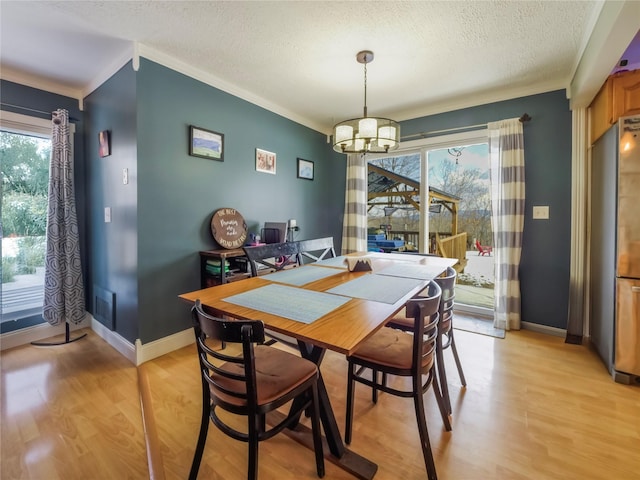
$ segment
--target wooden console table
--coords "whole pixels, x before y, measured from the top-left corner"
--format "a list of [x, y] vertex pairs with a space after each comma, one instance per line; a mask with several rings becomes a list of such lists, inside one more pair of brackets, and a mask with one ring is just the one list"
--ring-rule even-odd
[[[242, 248], [237, 249], [224, 249], [204, 251], [199, 251], [200, 257], [201, 288], [205, 288], [238, 280], [250, 277], [252, 275], [246, 271], [246, 257]], [[220, 273], [212, 273], [207, 271], [207, 261], [212, 259], [218, 260], [220, 264]], [[226, 272], [226, 261], [230, 262], [229, 272]]]

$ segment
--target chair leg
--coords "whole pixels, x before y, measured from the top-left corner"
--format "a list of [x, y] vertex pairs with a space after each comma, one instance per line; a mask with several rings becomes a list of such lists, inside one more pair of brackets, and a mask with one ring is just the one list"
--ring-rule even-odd
[[347, 387], [346, 410], [345, 433], [345, 443], [350, 445], [352, 436], [353, 409], [354, 409], [353, 403], [354, 390], [355, 382], [353, 377], [355, 373], [354, 371], [355, 365], [349, 362], [348, 369], [348, 383]]
[[432, 386], [441, 415], [446, 432], [447, 431], [451, 431], [452, 427], [450, 422], [449, 413], [447, 410], [440, 388], [438, 384], [438, 381], [435, 370], [434, 368], [431, 373], [432, 377], [431, 387]]
[[414, 382], [414, 394], [413, 396], [418, 428], [420, 436], [424, 460], [427, 472], [427, 476], [429, 480], [437, 480], [437, 476], [436, 469], [429, 440], [425, 414], [422, 394], [422, 390], [420, 387], [419, 382]]
[[442, 394], [446, 408], [448, 413], [452, 413], [452, 409], [449, 394], [445, 368], [442, 344], [442, 334], [438, 334], [436, 349], [436, 362], [438, 374], [438, 378]]
[[196, 447], [189, 475], [189, 480], [196, 480], [197, 478], [200, 465], [206, 441], [210, 418], [209, 420], [210, 398], [208, 394], [208, 385], [206, 393], [203, 389], [203, 406], [201, 418], [200, 430]]
[[249, 419], [248, 434], [248, 467], [247, 480], [257, 480], [258, 476], [258, 452], [259, 442], [258, 438], [259, 426], [265, 416], [256, 416]]
[[458, 371], [461, 382], [462, 385], [466, 387], [467, 383], [463, 372], [461, 363], [458, 354], [453, 333], [453, 328], [449, 334], [451, 338], [450, 343], [451, 348]]
[[313, 384], [312, 389], [312, 406], [311, 419], [314, 447], [316, 462], [317, 474], [319, 478], [323, 478], [325, 474], [324, 457], [320, 423], [319, 414], [319, 404], [317, 384]]
[[372, 380], [373, 384], [372, 389], [372, 403], [377, 404], [378, 394], [377, 383], [378, 385], [378, 371], [374, 369], [372, 369]]

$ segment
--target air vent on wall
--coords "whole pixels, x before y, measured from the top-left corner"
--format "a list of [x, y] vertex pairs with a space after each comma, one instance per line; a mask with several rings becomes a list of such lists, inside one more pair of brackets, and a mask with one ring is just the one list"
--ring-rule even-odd
[[115, 293], [94, 285], [93, 312], [94, 318], [111, 330], [115, 330]]

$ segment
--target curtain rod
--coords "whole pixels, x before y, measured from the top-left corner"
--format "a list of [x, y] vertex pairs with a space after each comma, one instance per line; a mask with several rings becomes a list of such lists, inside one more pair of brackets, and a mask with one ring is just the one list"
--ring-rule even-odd
[[[43, 115], [51, 116], [53, 112], [48, 112], [18, 105], [10, 104], [4, 102], [0, 102], [0, 105], [12, 108], [16, 108], [24, 111], [28, 111], [36, 113], [45, 114]], [[68, 121], [77, 122], [80, 120], [70, 116]]]
[[[424, 132], [409, 135], [401, 137], [401, 140], [405, 140], [416, 137], [427, 138], [427, 137], [436, 136], [444, 133], [453, 132], [457, 132], [461, 133], [469, 131], [477, 130], [488, 127], [486, 122], [485, 124], [469, 125], [470, 126], [456, 127], [447, 129]], [[526, 112], [519, 119], [520, 123], [525, 123], [533, 119]]]

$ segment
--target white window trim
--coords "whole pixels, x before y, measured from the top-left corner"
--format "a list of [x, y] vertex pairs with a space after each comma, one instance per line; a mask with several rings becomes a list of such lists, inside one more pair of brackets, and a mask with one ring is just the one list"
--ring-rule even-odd
[[[14, 133], [36, 135], [45, 138], [50, 138], [52, 131], [52, 123], [51, 119], [44, 119], [36, 117], [4, 111], [0, 111], [0, 127], [2, 130]], [[75, 132], [75, 124], [69, 123], [69, 131], [72, 136]]]

